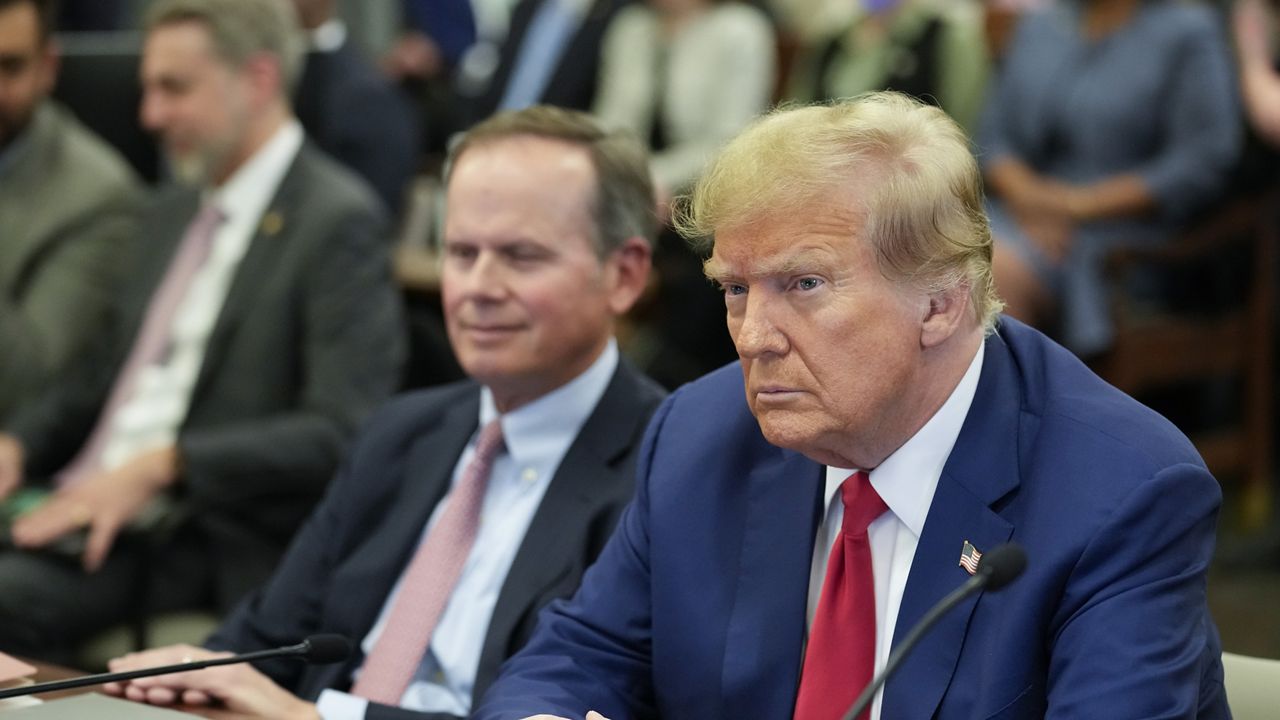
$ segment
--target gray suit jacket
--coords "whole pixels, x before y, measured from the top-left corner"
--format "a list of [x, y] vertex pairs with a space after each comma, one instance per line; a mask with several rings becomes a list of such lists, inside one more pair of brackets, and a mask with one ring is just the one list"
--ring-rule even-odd
[[[321, 495], [357, 425], [398, 383], [404, 351], [401, 307], [390, 277], [382, 215], [368, 189], [333, 161], [305, 144], [281, 183], [236, 273], [208, 343], [179, 440], [183, 469], [177, 492], [191, 523], [207, 535], [214, 555], [219, 605], [226, 606], [267, 577], [291, 536]], [[27, 449], [28, 477], [50, 476], [67, 463], [86, 439], [131, 346], [147, 306], [199, 201], [196, 191], [179, 187], [161, 196], [143, 221], [142, 245], [121, 304], [121, 315], [76, 364], [74, 377], [15, 419], [11, 427]]]
[[83, 347], [88, 338], [103, 322], [122, 281], [121, 265], [116, 261], [134, 239], [143, 192], [135, 175], [119, 154], [89, 132], [69, 112], [51, 100], [40, 105], [27, 128], [0, 161], [0, 339], [0, 420], [44, 390]]
[[[293, 543], [270, 583], [247, 599], [208, 641], [210, 647], [249, 651], [289, 644], [316, 632], [338, 632], [359, 643], [370, 630], [390, 592], [416, 548], [431, 512], [447, 491], [455, 464], [479, 422], [479, 390], [471, 381], [405, 395], [378, 412], [356, 444], [341, 475]], [[497, 675], [500, 664], [523, 645], [533, 630], [538, 611], [553, 599], [569, 596], [604, 545], [632, 493], [636, 455], [648, 419], [665, 393], [623, 361], [562, 461], [528, 529], [501, 590], [483, 644], [473, 695], [477, 700]], [[304, 698], [313, 699], [325, 688], [346, 689], [353, 670], [364, 661], [359, 650], [346, 664], [305, 666], [291, 660], [260, 666], [279, 683]], [[441, 717], [371, 704], [367, 718], [437, 718]]]

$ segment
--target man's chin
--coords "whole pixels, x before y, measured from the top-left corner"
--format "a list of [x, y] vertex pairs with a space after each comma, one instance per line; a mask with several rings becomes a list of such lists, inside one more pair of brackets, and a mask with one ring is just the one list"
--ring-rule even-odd
[[206, 185], [209, 177], [209, 163], [202, 158], [197, 156], [177, 154], [170, 152], [165, 155], [167, 165], [172, 179], [179, 184], [193, 186], [201, 186]]

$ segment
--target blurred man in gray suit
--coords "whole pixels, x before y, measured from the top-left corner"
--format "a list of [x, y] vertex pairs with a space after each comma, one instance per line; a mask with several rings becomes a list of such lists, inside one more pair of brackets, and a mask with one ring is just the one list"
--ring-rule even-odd
[[0, 0], [0, 340], [0, 418], [6, 417], [52, 382], [84, 344], [92, 329], [101, 324], [120, 283], [119, 264], [111, 262], [134, 236], [141, 193], [136, 177], [117, 152], [89, 132], [67, 110], [47, 97], [57, 76], [58, 57], [52, 34], [53, 3], [48, 0]]
[[[0, 649], [55, 658], [87, 635], [126, 617], [140, 605], [156, 611], [190, 607], [225, 608], [266, 577], [335, 468], [345, 443], [365, 413], [395, 388], [403, 354], [400, 311], [388, 270], [384, 220], [368, 187], [309, 146], [288, 104], [286, 89], [299, 64], [301, 44], [288, 0], [163, 0], [149, 13], [142, 66], [142, 122], [158, 133], [179, 184], [161, 195], [142, 221], [138, 256], [130, 262], [120, 321], [104, 328], [99, 343], [79, 359], [71, 379], [12, 420], [0, 442], [0, 495], [49, 479], [50, 498], [13, 522], [11, 540], [19, 549], [0, 555]], [[129, 541], [141, 533], [121, 533], [158, 514], [166, 499], [164, 543]]]

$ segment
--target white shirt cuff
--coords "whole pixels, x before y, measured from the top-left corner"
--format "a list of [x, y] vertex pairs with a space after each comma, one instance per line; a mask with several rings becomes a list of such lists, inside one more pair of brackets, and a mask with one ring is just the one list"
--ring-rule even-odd
[[330, 689], [326, 689], [321, 692], [316, 704], [318, 713], [325, 720], [363, 720], [366, 712], [368, 703], [367, 699], [346, 693]]

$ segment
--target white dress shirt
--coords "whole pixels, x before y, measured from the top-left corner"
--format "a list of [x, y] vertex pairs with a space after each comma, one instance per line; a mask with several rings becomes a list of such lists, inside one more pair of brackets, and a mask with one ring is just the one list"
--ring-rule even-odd
[[[464, 717], [469, 714], [476, 672], [490, 619], [512, 562], [558, 466], [606, 390], [620, 360], [616, 343], [611, 340], [602, 354], [583, 374], [549, 394], [500, 417], [506, 449], [494, 461], [485, 495], [477, 537], [416, 674], [399, 702], [402, 708], [419, 711], [441, 712]], [[329, 689], [322, 691], [317, 704], [323, 720], [358, 720], [364, 717], [368, 701], [350, 694]], [[387, 598], [375, 624], [363, 640], [362, 648], [367, 656], [381, 634], [403, 580], [403, 573]], [[481, 389], [479, 428], [498, 416], [490, 390]], [[452, 482], [456, 484], [473, 455], [478, 429], [455, 465]], [[422, 534], [423, 541], [451, 497], [447, 494], [436, 506]]]
[[[871, 484], [890, 509], [868, 526], [876, 602], [876, 629], [875, 673], [884, 668], [889, 654], [897, 617], [915, 553], [943, 468], [958, 436], [975, 394], [984, 355], [984, 346], [980, 346], [965, 374], [946, 402], [924, 426], [903, 445], [869, 473]], [[808, 620], [811, 625], [821, 594], [829, 556], [842, 523], [843, 507], [839, 492], [840, 485], [857, 470], [828, 467], [826, 473], [825, 503], [826, 513], [818, 532], [812, 561], [808, 600]], [[879, 720], [883, 692], [882, 688], [876, 695], [871, 706], [871, 720]], [[962, 548], [957, 545], [957, 562]]]
[[295, 120], [278, 129], [265, 145], [219, 187], [209, 192], [202, 202], [216, 204], [226, 218], [215, 233], [208, 258], [194, 276], [178, 306], [170, 332], [170, 351], [161, 360], [140, 369], [133, 392], [112, 417], [102, 457], [102, 469], [110, 470], [123, 465], [142, 452], [174, 445], [181, 422], [185, 419], [209, 339], [239, 265], [257, 231], [262, 216], [303, 142], [303, 130]]

